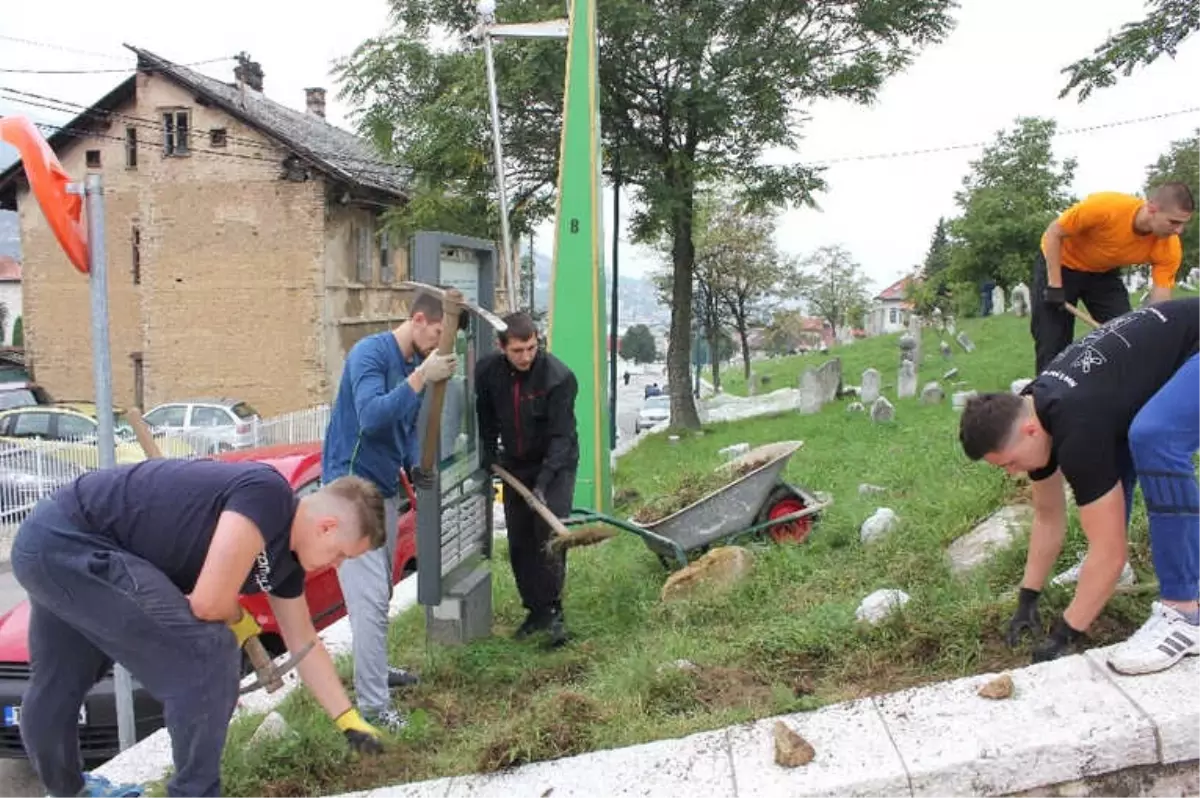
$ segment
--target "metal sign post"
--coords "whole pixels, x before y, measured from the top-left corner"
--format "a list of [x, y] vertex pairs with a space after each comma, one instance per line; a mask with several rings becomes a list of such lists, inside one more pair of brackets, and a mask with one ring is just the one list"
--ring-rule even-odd
[[[112, 468], [115, 464], [114, 416], [113, 412], [107, 281], [103, 179], [100, 174], [89, 174], [85, 184], [86, 217], [88, 232], [89, 274], [93, 361], [98, 430], [99, 468]], [[122, 752], [136, 743], [132, 680], [130, 673], [117, 662], [114, 667], [114, 690], [117, 712], [119, 747]]]

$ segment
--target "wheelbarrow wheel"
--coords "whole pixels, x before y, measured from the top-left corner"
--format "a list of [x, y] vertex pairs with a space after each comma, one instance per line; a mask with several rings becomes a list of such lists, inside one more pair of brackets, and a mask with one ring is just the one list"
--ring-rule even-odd
[[[809, 491], [793, 489], [790, 485], [780, 484], [771, 491], [763, 505], [756, 522], [760, 524], [807, 509], [810, 505], [809, 499], [804, 495]], [[816, 520], [815, 516], [807, 516], [789, 522], [771, 526], [761, 532], [776, 543], [788, 542], [801, 543], [806, 541]]]

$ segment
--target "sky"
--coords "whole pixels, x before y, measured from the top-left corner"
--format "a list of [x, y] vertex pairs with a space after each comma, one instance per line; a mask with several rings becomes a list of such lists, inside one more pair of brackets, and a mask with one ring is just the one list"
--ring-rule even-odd
[[[890, 79], [871, 106], [825, 100], [811, 105], [798, 152], [771, 152], [768, 157], [812, 164], [839, 159], [947, 147], [938, 153], [832, 163], [824, 174], [830, 187], [816, 197], [820, 209], [789, 210], [780, 215], [778, 246], [801, 257], [824, 245], [841, 244], [862, 266], [874, 290], [881, 290], [920, 264], [939, 216], [955, 215], [954, 194], [981, 146], [1022, 116], [1048, 116], [1058, 121], [1055, 155], [1079, 159], [1072, 190], [1079, 196], [1095, 191], [1140, 191], [1146, 169], [1170, 144], [1200, 128], [1200, 104], [1191, 88], [1200, 70], [1200, 35], [1185, 42], [1175, 60], [1166, 57], [1080, 102], [1056, 97], [1065, 80], [1060, 69], [1088, 53], [1121, 25], [1144, 16], [1143, 0], [961, 0], [956, 28], [942, 44], [924, 49], [906, 71]], [[49, 7], [27, 6], [19, 19], [10, 14], [0, 20], [0, 86], [86, 105], [96, 100], [131, 72], [56, 75], [14, 73], [9, 70], [131, 70], [135, 59], [122, 43], [142, 47], [179, 63], [231, 58], [195, 68], [215, 77], [232, 80], [233, 55], [244, 50], [263, 66], [265, 94], [277, 101], [303, 111], [305, 87], [327, 87], [327, 119], [349, 128], [351, 109], [338, 98], [330, 65], [387, 27], [388, 8], [385, 0], [339, 0], [336, 13], [304, 14], [294, 3], [270, 0], [239, 4], [235, 13], [193, 13], [172, 19], [158, 2], [123, 0], [119, 13], [96, 15], [94, 2], [60, 0]], [[656, 253], [628, 243], [622, 224], [621, 274], [642, 276], [660, 263]], [[17, 103], [0, 91], [0, 114], [25, 113], [40, 121], [63, 122], [69, 115]], [[539, 227], [534, 244], [539, 251], [552, 251], [553, 221]], [[604, 190], [606, 254], [611, 259], [612, 197]], [[1066, 131], [1160, 115], [1165, 118], [1071, 134]], [[632, 200], [622, 195], [623, 224]], [[498, 0], [497, 15], [503, 22], [504, 0]]]

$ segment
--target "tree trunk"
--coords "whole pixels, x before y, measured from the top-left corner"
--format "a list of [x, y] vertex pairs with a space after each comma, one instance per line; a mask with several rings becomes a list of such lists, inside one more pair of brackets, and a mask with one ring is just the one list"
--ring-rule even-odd
[[[667, 362], [670, 400], [671, 426], [693, 430], [700, 430], [701, 424], [692, 390], [690, 369], [691, 333], [692, 328], [694, 247], [692, 237], [693, 192], [689, 190], [682, 198], [672, 221], [672, 310]], [[686, 176], [675, 175], [675, 182], [690, 181]]]
[[714, 393], [718, 391], [720, 387], [719, 364], [719, 329], [714, 326], [707, 327], [707, 334], [711, 367], [713, 377], [712, 382]]
[[738, 314], [735, 319], [737, 331], [740, 339], [743, 359], [744, 377], [748, 387], [751, 379], [751, 370], [750, 355], [748, 347], [748, 331], [743, 314]]

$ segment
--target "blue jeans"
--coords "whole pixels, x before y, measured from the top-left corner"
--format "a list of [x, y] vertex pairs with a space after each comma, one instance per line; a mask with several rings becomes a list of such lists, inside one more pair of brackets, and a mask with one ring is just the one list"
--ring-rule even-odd
[[76, 717], [87, 693], [114, 661], [120, 663], [163, 705], [164, 719], [172, 743], [175, 771], [167, 786], [169, 795], [204, 796], [220, 795], [220, 763], [228, 726], [237, 700], [241, 660], [234, 635], [222, 622], [202, 622], [194, 616], [186, 596], [159, 569], [102, 536], [85, 530], [51, 500], [43, 500], [20, 526], [11, 554], [13, 574], [28, 594], [30, 605], [29, 645], [32, 673], [22, 704], [21, 733], [32, 766], [51, 795], [77, 795], [83, 783]]
[[1192, 356], [1135, 416], [1128, 434], [1130, 451], [1148, 512], [1152, 561], [1159, 580], [1161, 598], [1174, 601], [1195, 601], [1200, 593], [1200, 496], [1191, 457], [1200, 449], [1200, 356]]

